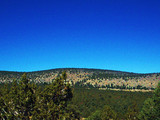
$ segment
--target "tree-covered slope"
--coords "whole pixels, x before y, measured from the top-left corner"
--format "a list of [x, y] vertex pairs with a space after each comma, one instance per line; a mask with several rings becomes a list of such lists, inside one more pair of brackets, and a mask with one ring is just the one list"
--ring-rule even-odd
[[[76, 86], [96, 87], [109, 88], [128, 89], [151, 89], [155, 88], [160, 80], [160, 73], [139, 74], [138, 73], [126, 72], [110, 70], [94, 69], [74, 68], [63, 68], [59, 69], [55, 69], [39, 71], [32, 72], [28, 72], [27, 74], [30, 80], [34, 81], [35, 82], [42, 82], [42, 83], [46, 82], [50, 82], [60, 75], [62, 71], [66, 71], [67, 75], [68, 75], [67, 80], [71, 85]], [[14, 80], [15, 79], [20, 79], [20, 76], [24, 73], [22, 72], [16, 72], [4, 71], [0, 71], [0, 81], [1, 83], [6, 82], [10, 82]]]

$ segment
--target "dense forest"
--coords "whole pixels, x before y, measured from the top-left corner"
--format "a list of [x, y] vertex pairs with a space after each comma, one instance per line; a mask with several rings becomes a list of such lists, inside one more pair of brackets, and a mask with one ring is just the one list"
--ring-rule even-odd
[[76, 105], [82, 116], [86, 118], [98, 110], [101, 110], [104, 106], [108, 105], [118, 114], [118, 118], [123, 118], [129, 107], [133, 106], [131, 105], [136, 105], [137, 107], [137, 111], [139, 111], [142, 107], [143, 103], [147, 98], [151, 98], [153, 94], [152, 92], [144, 92], [146, 93], [140, 92], [127, 92], [121, 91], [105, 90], [101, 90], [93, 88], [93, 89], [75, 88], [74, 89], [73, 97], [71, 103], [71, 104]]
[[160, 82], [153, 92], [128, 92], [120, 91], [104, 90], [100, 90], [94, 87], [78, 86], [77, 85], [71, 86], [67, 80], [67, 76], [66, 72], [62, 72], [58, 76], [49, 83], [45, 82], [37, 83], [29, 79], [27, 74], [25, 72], [20, 79], [18, 79], [11, 82], [4, 82], [0, 84], [0, 119], [23, 119], [28, 120], [30, 119], [35, 120], [39, 119], [60, 120], [77, 120], [81, 119], [92, 120], [148, 120], [160, 120]]

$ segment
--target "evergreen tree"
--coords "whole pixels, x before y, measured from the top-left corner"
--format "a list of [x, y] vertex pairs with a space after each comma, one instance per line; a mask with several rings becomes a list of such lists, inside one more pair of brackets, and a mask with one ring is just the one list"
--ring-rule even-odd
[[149, 99], [145, 100], [143, 107], [138, 117], [140, 120], [160, 120], [160, 81], [157, 87], [154, 92], [154, 94], [152, 98], [147, 98]]
[[128, 110], [125, 116], [126, 116], [126, 120], [137, 120], [138, 119], [137, 116], [138, 112], [138, 108], [136, 103], [133, 103], [132, 105], [128, 107]]
[[80, 120], [80, 112], [78, 110], [77, 106], [73, 105], [68, 105], [66, 110], [65, 117], [66, 120]]
[[154, 92], [153, 97], [153, 101], [155, 105], [154, 107], [155, 111], [155, 116], [156, 120], [160, 120], [160, 81], [157, 87]]
[[154, 119], [155, 120], [155, 113], [154, 115], [155, 111], [155, 108], [154, 110], [155, 103], [154, 105], [153, 99], [149, 98], [146, 100], [145, 101], [141, 111], [139, 115], [139, 119], [142, 120], [153, 120]]
[[32, 112], [34, 111], [35, 101], [36, 103], [36, 98], [34, 92], [35, 94], [35, 89], [32, 85], [27, 78], [26, 74], [25, 72], [22, 76], [21, 80], [18, 85], [18, 87], [15, 81], [12, 86], [10, 94], [12, 106], [15, 108], [13, 108], [14, 112], [13, 110], [15, 116], [17, 117], [15, 118], [26, 119], [30, 119], [31, 115], [32, 117]]
[[46, 86], [44, 89], [39, 95], [37, 99], [37, 105], [36, 107], [37, 109], [34, 116], [35, 119], [50, 119], [52, 120], [65, 118], [65, 114], [67, 106], [68, 101], [70, 101], [73, 95], [72, 96], [72, 92], [69, 83], [66, 82], [66, 76], [67, 78], [66, 72], [63, 72], [62, 75], [55, 79], [51, 84]]
[[62, 75], [57, 78], [50, 84], [45, 84], [42, 89], [42, 87], [37, 88], [37, 85], [32, 82], [32, 84], [27, 78], [26, 73], [23, 74], [21, 80], [19, 81], [14, 80], [11, 84], [5, 84], [3, 88], [0, 88], [0, 119], [5, 119], [3, 120], [10, 119], [20, 119], [27, 120], [31, 119], [35, 120], [39, 119], [46, 120], [46, 119], [53, 120], [65, 119], [67, 120], [71, 119], [80, 119], [79, 111], [78, 113], [73, 107], [67, 107], [69, 101], [72, 99], [73, 95], [72, 90], [69, 84], [66, 80], [67, 77], [66, 72], [63, 72]]
[[115, 120], [116, 120], [117, 115], [116, 114], [112, 109], [110, 106], [105, 106], [102, 111], [101, 115], [101, 119], [104, 120], [112, 120], [110, 119]]
[[6, 119], [5, 113], [6, 113], [5, 107], [6, 107], [5, 103], [4, 102], [3, 94], [3, 90], [4, 89], [0, 88], [0, 119]]
[[90, 116], [89, 116], [87, 120], [102, 120], [101, 117], [101, 112], [102, 111], [98, 110], [95, 112]]
[[11, 119], [12, 118], [12, 114], [10, 110], [9, 109], [10, 107], [8, 103], [9, 103], [9, 86], [8, 88], [9, 84], [10, 83], [5, 83], [3, 87], [2, 89], [1, 87], [0, 94], [0, 119]]

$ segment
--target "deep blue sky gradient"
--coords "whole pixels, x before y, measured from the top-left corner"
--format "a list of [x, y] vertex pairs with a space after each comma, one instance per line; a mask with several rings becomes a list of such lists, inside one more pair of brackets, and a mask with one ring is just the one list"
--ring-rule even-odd
[[19, 71], [33, 71], [57, 68], [68, 68], [72, 67], [77, 68], [95, 68], [117, 70], [132, 72], [143, 73], [160, 72], [160, 0], [0, 0], [0, 70]]

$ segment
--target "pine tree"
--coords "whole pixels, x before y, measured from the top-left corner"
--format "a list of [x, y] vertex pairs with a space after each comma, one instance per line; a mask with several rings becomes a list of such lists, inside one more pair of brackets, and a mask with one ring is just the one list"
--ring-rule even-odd
[[157, 87], [154, 92], [153, 97], [153, 101], [155, 105], [154, 107], [155, 111], [155, 118], [156, 120], [160, 120], [160, 81]]
[[112, 109], [110, 106], [105, 106], [102, 111], [101, 115], [101, 119], [104, 120], [110, 120], [113, 119], [111, 120], [116, 120], [117, 115]]
[[34, 111], [35, 99], [34, 91], [35, 91], [33, 87], [27, 78], [26, 74], [25, 72], [22, 76], [21, 81], [20, 79], [19, 83], [15, 80], [13, 81], [11, 86], [10, 91], [6, 99], [5, 100], [6, 104], [7, 102], [8, 114], [8, 118], [13, 119], [13, 118], [16, 119], [22, 119], [26, 120], [30, 119], [31, 115], [32, 117], [32, 112]]
[[31, 83], [29, 83], [29, 81], [26, 76], [26, 74], [25, 72], [22, 76], [22, 79], [19, 84], [19, 95], [18, 93], [19, 97], [19, 101], [18, 101], [20, 106], [19, 106], [18, 110], [19, 112], [18, 116], [23, 119], [28, 119], [32, 116], [32, 112], [35, 110], [33, 109], [35, 104], [35, 98], [34, 91], [35, 91], [31, 85]]
[[0, 119], [6, 119], [5, 113], [6, 113], [5, 107], [6, 107], [5, 103], [4, 103], [3, 90], [5, 89], [0, 88]]
[[73, 105], [68, 105], [66, 109], [65, 115], [64, 115], [66, 120], [80, 120], [80, 114], [78, 110], [77, 106]]
[[136, 103], [133, 103], [132, 105], [128, 107], [128, 110], [125, 116], [126, 118], [126, 120], [137, 120], [138, 119], [137, 116], [138, 112], [138, 108]]
[[92, 115], [87, 118], [87, 120], [102, 120], [101, 117], [101, 112], [102, 111], [98, 110], [96, 111], [92, 114]]
[[4, 88], [0, 88], [0, 119], [20, 119], [27, 120], [31, 119], [35, 120], [40, 119], [44, 120], [45, 119], [53, 120], [66, 119], [66, 120], [73, 119], [79, 119], [80, 116], [78, 112], [73, 109], [73, 107], [69, 108], [69, 106], [67, 109], [68, 102], [72, 99], [73, 95], [72, 90], [69, 84], [66, 80], [67, 77], [66, 72], [63, 72], [61, 76], [55, 79], [51, 84], [45, 85], [43, 89], [42, 90], [40, 86], [37, 90], [37, 88], [36, 84], [32, 83], [30, 83], [29, 79], [27, 79], [26, 73], [23, 74], [21, 80], [19, 81], [14, 80], [11, 84], [6, 84], [5, 83]]
[[160, 81], [156, 89], [155, 90], [152, 98], [147, 98], [149, 99], [145, 100], [143, 107], [138, 117], [140, 120], [160, 120]]
[[39, 95], [39, 96], [37, 100], [38, 103], [36, 107], [37, 109], [35, 113], [34, 118], [39, 119], [49, 119], [53, 120], [65, 118], [65, 114], [67, 106], [68, 101], [70, 101], [73, 95], [70, 87], [69, 83], [66, 82], [66, 78], [67, 78], [66, 72], [63, 72], [61, 76], [55, 79], [51, 84], [47, 85], [44, 89]]
[[140, 113], [138, 117], [140, 120], [150, 120], [154, 119], [155, 120], [155, 111], [154, 107], [155, 105], [152, 98], [147, 98], [149, 99], [145, 100], [144, 104]]
[[11, 111], [10, 112], [10, 107], [8, 103], [10, 102], [9, 99], [9, 83], [5, 83], [3, 87], [2, 89], [1, 87], [0, 94], [0, 119], [12, 119], [12, 115], [13, 115]]
[[17, 118], [18, 119], [17, 115], [18, 117], [18, 108], [20, 108], [19, 103], [19, 92], [18, 94], [19, 91], [18, 84], [16, 80], [14, 80], [11, 85], [11, 87], [10, 91], [8, 95], [8, 101], [6, 101], [8, 106], [9, 111], [8, 109], [11, 118]]

